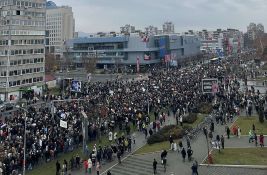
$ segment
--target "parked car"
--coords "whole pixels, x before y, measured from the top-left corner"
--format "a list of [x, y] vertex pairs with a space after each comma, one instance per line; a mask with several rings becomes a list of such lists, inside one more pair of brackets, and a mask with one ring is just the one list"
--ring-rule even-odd
[[0, 103], [0, 108], [1, 112], [5, 112], [10, 111], [14, 109], [14, 104], [10, 103], [6, 103], [2, 101]]

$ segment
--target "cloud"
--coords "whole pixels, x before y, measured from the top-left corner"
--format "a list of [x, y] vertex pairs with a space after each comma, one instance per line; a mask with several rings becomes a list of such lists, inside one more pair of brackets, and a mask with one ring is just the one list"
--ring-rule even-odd
[[247, 25], [251, 22], [267, 22], [267, 5], [266, 0], [163, 0], [165, 1], [159, 0], [53, 0], [59, 5], [68, 5], [73, 7], [75, 18], [77, 31], [91, 32], [106, 31], [119, 31], [120, 26], [127, 24], [135, 25], [138, 28], [142, 29], [146, 26], [153, 25], [161, 28], [162, 24], [166, 21], [172, 21], [175, 25], [176, 31], [180, 32], [189, 29], [197, 29], [201, 30], [203, 28], [211, 29], [232, 27], [233, 28], [237, 28], [245, 30]]

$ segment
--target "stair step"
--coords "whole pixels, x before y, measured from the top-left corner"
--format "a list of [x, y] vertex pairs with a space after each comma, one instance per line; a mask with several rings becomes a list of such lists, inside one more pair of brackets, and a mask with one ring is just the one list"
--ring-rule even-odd
[[[143, 159], [137, 158], [128, 158], [122, 162], [129, 163], [143, 165], [151, 166], [152, 167], [153, 162], [148, 161]], [[161, 162], [158, 162], [158, 167], [159, 169], [163, 169], [163, 164], [162, 166]]]
[[143, 171], [140, 172], [137, 168], [137, 167], [132, 168], [126, 167], [128, 166], [121, 164], [123, 165], [118, 165], [112, 168], [111, 171], [111, 172], [116, 171], [119, 173], [124, 173], [126, 175], [126, 173], [130, 174], [130, 175], [134, 174], [135, 175], [148, 175], [148, 173], [144, 173]]
[[[131, 160], [127, 160], [122, 163], [124, 163], [126, 167], [134, 167], [132, 168], [137, 167], [146, 169], [150, 169], [151, 168], [152, 170], [152, 163], [151, 163], [148, 165], [144, 165], [144, 164], [139, 162], [135, 162]], [[157, 167], [158, 171], [162, 171], [163, 173], [164, 169], [163, 166], [159, 166], [159, 164]]]
[[111, 171], [112, 175], [114, 174], [115, 175], [136, 175], [136, 173], [132, 173], [126, 172], [123, 170], [116, 169], [112, 169]]

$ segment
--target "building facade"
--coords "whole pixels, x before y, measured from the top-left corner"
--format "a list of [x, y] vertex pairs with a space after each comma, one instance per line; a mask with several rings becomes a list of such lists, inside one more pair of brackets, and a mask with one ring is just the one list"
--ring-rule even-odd
[[143, 37], [138, 34], [132, 34], [130, 35], [115, 35], [97, 36], [86, 38], [79, 38], [71, 40], [67, 42], [68, 52], [65, 52], [65, 56], [72, 59], [76, 67], [83, 67], [84, 58], [85, 59], [97, 58], [97, 65], [101, 67], [118, 64], [123, 65], [136, 65], [138, 58], [141, 65], [146, 65], [158, 63], [162, 62], [166, 55], [170, 55], [172, 59], [177, 59], [197, 55], [200, 53], [200, 42], [196, 36], [192, 35], [163, 35], [143, 36]]
[[145, 34], [148, 35], [156, 35], [160, 34], [158, 28], [150, 25], [151, 26], [145, 27]]
[[214, 31], [209, 31], [205, 29], [205, 30], [194, 32], [192, 30], [188, 33], [193, 33], [199, 37], [201, 41], [201, 51], [205, 53], [209, 53], [216, 54], [220, 57], [226, 56], [230, 54], [237, 53], [241, 52], [241, 51], [244, 47], [244, 36], [242, 32], [236, 29], [228, 29], [224, 30], [222, 29], [218, 29]]
[[50, 53], [53, 53], [60, 56], [63, 54], [65, 40], [66, 41], [74, 38], [75, 32], [75, 21], [73, 15], [72, 8], [67, 6], [60, 6], [62, 7], [55, 6], [55, 3], [51, 3], [51, 1], [50, 0], [47, 4], [46, 19], [46, 51]]
[[261, 23], [257, 24], [253, 23], [250, 23], [247, 28], [247, 35], [248, 39], [253, 41], [254, 40], [258, 37], [259, 37], [264, 34], [264, 27]]
[[163, 31], [163, 34], [174, 34], [175, 33], [174, 24], [171, 22], [165, 22], [162, 27]]
[[136, 31], [135, 26], [129, 25], [131, 24], [127, 24], [124, 26], [120, 27], [120, 32], [124, 34], [126, 34], [135, 33]]
[[0, 33], [0, 97], [2, 101], [15, 101], [24, 96], [27, 98], [36, 94], [42, 93], [42, 89], [44, 84], [45, 49], [45, 28], [46, 6], [46, 0], [0, 0], [0, 26], [1, 24]]

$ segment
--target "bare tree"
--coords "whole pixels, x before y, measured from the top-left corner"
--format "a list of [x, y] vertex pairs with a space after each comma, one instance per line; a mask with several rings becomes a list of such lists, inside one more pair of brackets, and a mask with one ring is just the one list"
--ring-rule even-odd
[[59, 62], [56, 58], [54, 54], [49, 53], [45, 55], [45, 71], [51, 73], [55, 72], [58, 68], [59, 70]]
[[260, 58], [265, 58], [266, 60], [266, 56], [267, 42], [267, 34], [263, 34], [265, 35], [262, 35], [256, 38], [253, 42], [253, 46], [257, 51], [256, 50], [256, 55]]
[[83, 56], [82, 59], [82, 61], [84, 65], [84, 67], [88, 74], [89, 73], [94, 73], [96, 68], [97, 58], [97, 56]]

